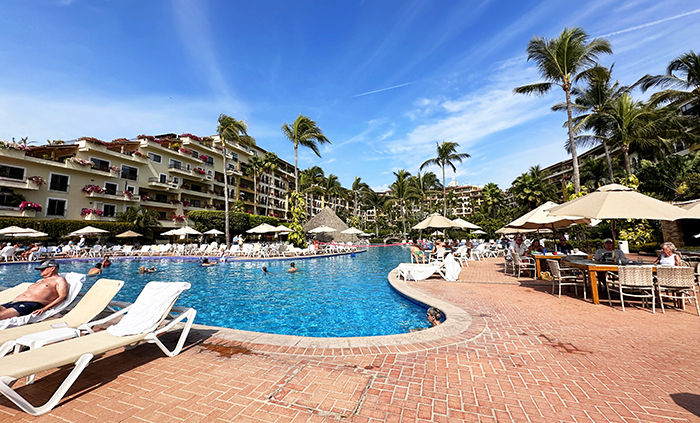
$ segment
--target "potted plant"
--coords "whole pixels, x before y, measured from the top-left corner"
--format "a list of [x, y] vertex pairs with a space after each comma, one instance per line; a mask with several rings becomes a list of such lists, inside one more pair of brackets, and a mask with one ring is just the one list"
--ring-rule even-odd
[[26, 179], [38, 187], [40, 187], [46, 184], [46, 183], [45, 179], [41, 176], [35, 175], [36, 176], [31, 176]]

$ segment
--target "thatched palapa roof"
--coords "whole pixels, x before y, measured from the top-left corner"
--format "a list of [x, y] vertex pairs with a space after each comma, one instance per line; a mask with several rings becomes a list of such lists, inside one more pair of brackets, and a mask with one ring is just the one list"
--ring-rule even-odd
[[321, 212], [309, 220], [303, 227], [304, 233], [323, 225], [336, 229], [335, 232], [317, 234], [316, 239], [322, 242], [329, 242], [333, 241], [340, 242], [356, 241], [358, 239], [355, 235], [339, 233], [342, 231], [348, 229], [348, 226], [336, 215], [332, 209], [325, 207]]

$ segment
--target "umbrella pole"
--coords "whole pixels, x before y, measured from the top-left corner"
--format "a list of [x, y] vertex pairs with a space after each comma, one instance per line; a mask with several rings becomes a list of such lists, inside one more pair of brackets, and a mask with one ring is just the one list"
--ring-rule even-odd
[[612, 229], [612, 234], [613, 246], [615, 246], [616, 241], [616, 237], [615, 232], [616, 234], [616, 219], [612, 219], [612, 225], [611, 223]]

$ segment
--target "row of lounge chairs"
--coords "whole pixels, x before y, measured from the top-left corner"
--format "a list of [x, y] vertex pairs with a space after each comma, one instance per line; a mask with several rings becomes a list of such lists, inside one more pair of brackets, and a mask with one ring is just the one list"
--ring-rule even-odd
[[[94, 357], [119, 348], [142, 343], [154, 343], [168, 356], [173, 357], [181, 351], [196, 314], [194, 309], [174, 306], [179, 294], [191, 286], [188, 282], [149, 282], [132, 305], [111, 300], [125, 283], [117, 280], [99, 279], [81, 299], [69, 298], [54, 308], [59, 310], [70, 309], [68, 313], [59, 318], [7, 328], [0, 332], [0, 392], [24, 411], [33, 415], [41, 415], [54, 408]], [[44, 371], [72, 365], [73, 369], [44, 405], [34, 406], [11, 387], [19, 380], [27, 377], [27, 384], [33, 383], [33, 375]], [[183, 320], [185, 324], [174, 348], [170, 349], [158, 339], [159, 335], [173, 329]], [[43, 339], [49, 340], [68, 339], [47, 346], [21, 351], [24, 339]], [[0, 300], [11, 299], [26, 288], [26, 283], [0, 293]], [[71, 292], [80, 290], [81, 278], [70, 277]], [[117, 319], [121, 320], [103, 331], [95, 332], [94, 328], [106, 325]], [[92, 320], [106, 309], [114, 312], [103, 319]], [[11, 350], [16, 353], [8, 355]]]

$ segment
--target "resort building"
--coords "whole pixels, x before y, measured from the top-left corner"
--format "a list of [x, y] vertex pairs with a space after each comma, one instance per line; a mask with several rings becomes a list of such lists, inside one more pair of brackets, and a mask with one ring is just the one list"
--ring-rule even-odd
[[[293, 166], [279, 158], [276, 169], [258, 174], [255, 182], [247, 163], [252, 156], [263, 156], [267, 152], [261, 148], [228, 143], [224, 146], [218, 136], [201, 138], [190, 134], [165, 134], [156, 136], [140, 136], [135, 140], [119, 139], [108, 143], [89, 137], [70, 142], [57, 142], [40, 146], [28, 146], [12, 143], [0, 142], [0, 216], [27, 217], [42, 219], [100, 220], [113, 222], [117, 214], [132, 206], [142, 206], [157, 211], [164, 227], [174, 227], [189, 211], [206, 209], [223, 211], [225, 202], [224, 160], [228, 171], [229, 203], [236, 206], [242, 211], [288, 219], [286, 194], [294, 185]], [[255, 202], [255, 192], [259, 194], [257, 208]]]

